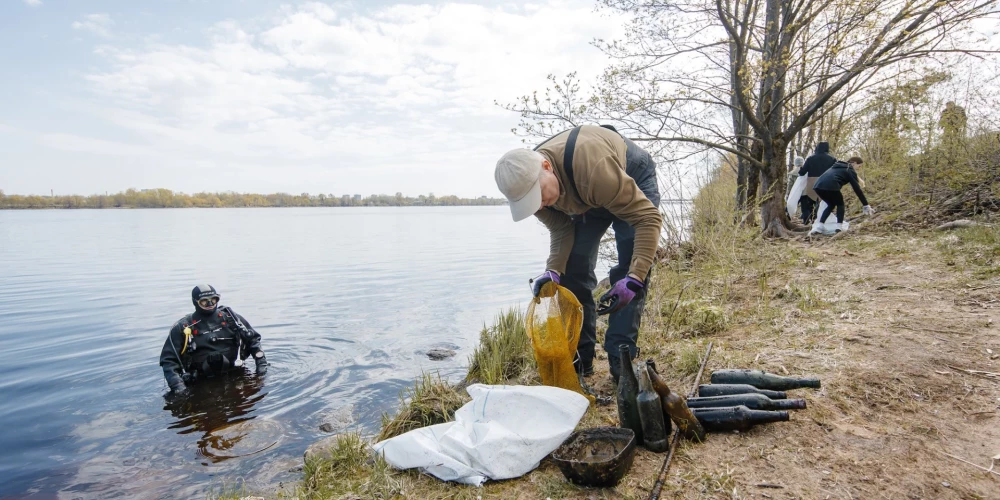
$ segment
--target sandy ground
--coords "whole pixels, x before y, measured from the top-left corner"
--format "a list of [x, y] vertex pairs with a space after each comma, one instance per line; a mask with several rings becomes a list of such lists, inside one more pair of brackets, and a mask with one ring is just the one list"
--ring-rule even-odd
[[[1000, 320], [1000, 279], [977, 279], [942, 257], [939, 247], [949, 241], [936, 236], [885, 238], [857, 236], [843, 241], [793, 242], [788, 250], [796, 256], [784, 275], [770, 281], [814, 293], [812, 300], [776, 301], [781, 312], [770, 321], [733, 328], [710, 338], [716, 345], [707, 369], [744, 366], [780, 374], [820, 376], [823, 388], [790, 391], [789, 397], [806, 398], [809, 408], [793, 413], [791, 422], [768, 424], [742, 434], [712, 434], [706, 443], [684, 445], [669, 474], [663, 497], [667, 498], [968, 499], [1000, 499], [1000, 475], [991, 475], [954, 457], [990, 468], [991, 458], [1000, 454], [1000, 376], [967, 371], [1000, 373], [1000, 338], [995, 327]], [[662, 457], [643, 451], [625, 482], [614, 493], [602, 492], [596, 497], [645, 497]], [[569, 496], [594, 497], [596, 493], [580, 490]], [[683, 379], [674, 385], [686, 391], [692, 383]], [[610, 382], [602, 380], [595, 384], [610, 392]]]

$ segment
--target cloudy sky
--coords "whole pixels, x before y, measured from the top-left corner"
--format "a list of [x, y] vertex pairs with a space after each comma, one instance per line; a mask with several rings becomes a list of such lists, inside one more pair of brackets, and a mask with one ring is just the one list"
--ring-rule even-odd
[[607, 61], [589, 42], [594, 38], [615, 38], [622, 23], [595, 9], [595, 0], [484, 1], [432, 1], [282, 2], [267, 0], [0, 0], [0, 188], [9, 194], [92, 193], [159, 186], [183, 192], [216, 191], [367, 194], [400, 192], [414, 196], [422, 193], [500, 196], [491, 177], [496, 157], [522, 142], [510, 132], [519, 117], [494, 105], [545, 87], [547, 74], [577, 71], [586, 79], [600, 71]]

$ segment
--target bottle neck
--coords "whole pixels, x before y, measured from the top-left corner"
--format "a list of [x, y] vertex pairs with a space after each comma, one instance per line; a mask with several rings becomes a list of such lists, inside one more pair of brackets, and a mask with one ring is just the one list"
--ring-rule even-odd
[[756, 424], [776, 422], [787, 421], [789, 420], [789, 411], [777, 411], [755, 410], [749, 410], [748, 420]]

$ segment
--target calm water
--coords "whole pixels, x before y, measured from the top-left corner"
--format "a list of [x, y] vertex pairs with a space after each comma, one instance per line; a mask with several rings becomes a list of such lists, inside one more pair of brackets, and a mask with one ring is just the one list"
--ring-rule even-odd
[[[538, 222], [512, 223], [507, 207], [221, 209], [64, 211], [0, 211], [0, 447], [0, 496], [33, 493], [52, 498], [193, 497], [241, 478], [252, 489], [299, 479], [302, 454], [308, 445], [325, 436], [319, 425], [375, 430], [380, 412], [396, 408], [399, 391], [422, 371], [437, 371], [453, 381], [461, 377], [482, 327], [506, 306], [526, 304], [528, 278], [543, 270], [548, 234]], [[182, 404], [168, 403], [158, 356], [171, 324], [192, 310], [190, 288], [206, 281], [221, 291], [223, 303], [242, 313], [261, 334], [271, 369], [262, 382], [252, 377], [196, 386], [194, 398]], [[423, 353], [433, 347], [452, 347], [459, 355], [448, 361], [431, 361]]]

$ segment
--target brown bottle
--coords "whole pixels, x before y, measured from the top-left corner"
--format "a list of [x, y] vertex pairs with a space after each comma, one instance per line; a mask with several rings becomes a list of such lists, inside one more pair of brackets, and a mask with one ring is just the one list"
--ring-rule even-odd
[[705, 431], [702, 425], [690, 410], [685, 400], [684, 396], [674, 393], [656, 371], [655, 362], [650, 358], [647, 362], [648, 371], [652, 386], [660, 397], [663, 412], [671, 419], [685, 438], [704, 442], [705, 436]]
[[789, 411], [775, 411], [753, 410], [749, 409], [744, 406], [716, 408], [697, 408], [692, 411], [706, 430], [711, 432], [720, 431], [730, 431], [734, 430], [745, 431], [759, 424], [789, 420]]

